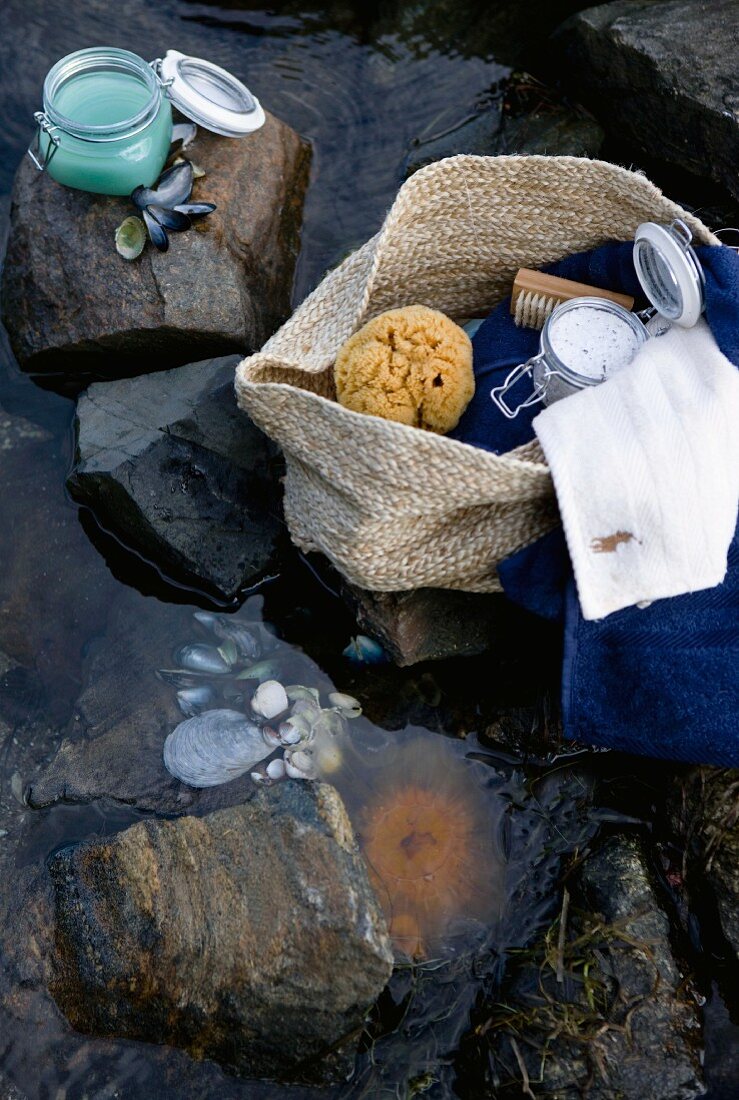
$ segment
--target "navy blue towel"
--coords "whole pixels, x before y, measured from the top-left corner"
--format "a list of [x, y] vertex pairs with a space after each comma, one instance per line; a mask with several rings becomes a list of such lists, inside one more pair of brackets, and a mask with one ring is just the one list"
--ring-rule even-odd
[[725, 581], [715, 588], [655, 602], [645, 608], [627, 608], [599, 620], [583, 620], [572, 575], [568, 581], [565, 598], [565, 639], [562, 684], [563, 725], [567, 738], [637, 754], [734, 768], [739, 766], [739, 527], [729, 552], [729, 566]]

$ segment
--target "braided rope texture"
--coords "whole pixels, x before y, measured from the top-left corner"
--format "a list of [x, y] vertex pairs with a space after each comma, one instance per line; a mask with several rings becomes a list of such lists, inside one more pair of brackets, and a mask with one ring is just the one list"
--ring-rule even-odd
[[645, 176], [605, 162], [572, 157], [459, 155], [425, 166], [404, 182], [378, 233], [328, 274], [259, 352], [240, 362], [236, 372], [237, 402], [282, 449], [286, 457], [285, 514], [292, 540], [304, 551], [319, 550], [352, 582], [368, 589], [393, 591], [429, 586], [480, 592], [500, 591], [495, 564], [551, 529], [559, 520], [550, 473], [536, 440], [501, 457], [439, 435], [345, 409], [334, 400], [333, 365], [340, 346], [369, 319], [389, 309], [419, 302], [457, 319], [484, 316], [509, 292], [518, 267], [535, 268], [611, 240], [630, 240], [641, 221], [669, 222], [679, 217], [690, 227], [698, 244], [720, 243], [701, 222], [665, 197]]

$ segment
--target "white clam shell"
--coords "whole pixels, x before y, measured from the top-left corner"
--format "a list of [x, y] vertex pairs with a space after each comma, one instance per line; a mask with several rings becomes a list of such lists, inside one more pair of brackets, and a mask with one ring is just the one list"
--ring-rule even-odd
[[278, 731], [279, 742], [283, 745], [294, 745], [303, 740], [303, 734], [292, 721], [287, 721], [280, 724]]
[[241, 712], [225, 709], [217, 709], [204, 712], [180, 723], [165, 741], [163, 754], [166, 769], [180, 781], [195, 787], [215, 786], [237, 778], [250, 770], [274, 751], [274, 746], [266, 742], [261, 729]]
[[261, 717], [269, 720], [278, 716], [288, 708], [289, 702], [285, 689], [277, 680], [268, 680], [259, 685], [252, 698], [251, 705], [253, 712]]
[[286, 749], [284, 756], [284, 762], [286, 775], [291, 778], [300, 779], [311, 779], [316, 778], [317, 774], [312, 756], [302, 749]]
[[270, 761], [266, 768], [266, 772], [268, 777], [273, 780], [283, 779], [286, 773], [285, 761], [281, 758], [275, 758], [274, 760]]
[[362, 712], [362, 707], [358, 700], [350, 695], [338, 692], [333, 692], [328, 694], [328, 701], [343, 717], [350, 718], [354, 718], [360, 716]]
[[295, 703], [299, 701], [307, 701], [317, 706], [320, 705], [320, 696], [317, 689], [302, 685], [294, 684], [286, 686], [286, 693], [290, 702]]

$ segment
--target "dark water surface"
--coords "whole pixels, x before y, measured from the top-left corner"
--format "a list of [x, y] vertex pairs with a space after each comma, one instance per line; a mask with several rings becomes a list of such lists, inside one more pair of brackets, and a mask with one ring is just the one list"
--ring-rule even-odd
[[[443, 132], [475, 111], [476, 104], [540, 36], [577, 3], [549, 3], [544, 16], [528, 5], [468, 3], [438, 0], [415, 4], [277, 3], [271, 10], [240, 0], [206, 3], [189, 0], [6, 0], [0, 7], [0, 245], [6, 232], [12, 177], [30, 136], [46, 70], [62, 55], [83, 47], [110, 43], [153, 59], [171, 47], [212, 59], [244, 79], [267, 107], [312, 142], [314, 152], [295, 293], [299, 302], [331, 265], [374, 232], [404, 175], [404, 161], [414, 140]], [[53, 756], [63, 732], [73, 724], [91, 653], [140, 629], [178, 642], [197, 597], [165, 584], [155, 571], [111, 544], [87, 538], [93, 525], [68, 498], [63, 485], [72, 459], [72, 402], [40, 389], [20, 373], [0, 332], [0, 915], [17, 873], [66, 844], [126, 827], [141, 814], [114, 801], [31, 811], [23, 794]], [[480, 734], [502, 706], [536, 701], [556, 673], [556, 644], [526, 627], [490, 657], [406, 671], [357, 669], [341, 656], [355, 625], [342, 604], [298, 557], [265, 590], [264, 615], [320, 680], [360, 696], [376, 731], [412, 724], [441, 734]], [[0, 1100], [15, 1086], [30, 1098], [235, 1098], [332, 1094], [231, 1079], [213, 1065], [192, 1063], [184, 1054], [139, 1043], [94, 1041], [71, 1035], [61, 1016], [38, 1014], [20, 989], [11, 1015], [0, 1019]], [[396, 1032], [382, 1019], [358, 1064], [357, 1081], [341, 1095], [407, 1095], [407, 1081], [436, 1081], [436, 1095], [451, 1095], [454, 1051], [481, 983], [495, 977], [468, 962], [443, 977], [444, 997], [436, 977], [415, 975], [413, 1027]], [[516, 934], [532, 929], [553, 897], [558, 856], [582, 844], [594, 831], [583, 812], [592, 788], [588, 767], [520, 770], [496, 757], [496, 788], [511, 804], [527, 807], [512, 828], [516, 873], [508, 888], [526, 908]], [[128, 682], [126, 693], [150, 693], [149, 677]], [[399, 976], [394, 994], [407, 1001], [409, 977]], [[644, 778], [645, 806], [650, 806], [654, 781]], [[538, 873], [523, 881], [537, 851]], [[720, 1018], [722, 1037], [732, 1032], [725, 1013]]]

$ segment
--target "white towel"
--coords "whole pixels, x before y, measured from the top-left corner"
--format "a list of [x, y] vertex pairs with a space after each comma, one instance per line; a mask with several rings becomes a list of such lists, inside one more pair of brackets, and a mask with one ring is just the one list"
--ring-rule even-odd
[[672, 328], [666, 335], [648, 340], [632, 363], [609, 381], [556, 402], [536, 417], [533, 424], [551, 469], [584, 619], [598, 619], [627, 606], [713, 587], [723, 581], [727, 566], [727, 551], [736, 526], [739, 497], [739, 371], [720, 351], [704, 320], [691, 329]]

